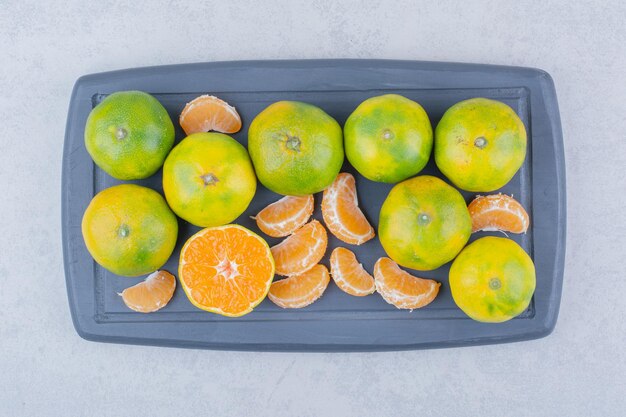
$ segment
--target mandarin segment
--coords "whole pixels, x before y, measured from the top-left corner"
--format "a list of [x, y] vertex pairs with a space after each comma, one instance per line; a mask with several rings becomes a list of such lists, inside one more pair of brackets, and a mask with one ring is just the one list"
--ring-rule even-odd
[[358, 261], [354, 253], [346, 248], [338, 247], [333, 250], [330, 259], [330, 270], [332, 278], [340, 289], [349, 294], [355, 296], [365, 296], [371, 294], [376, 290], [374, 278], [370, 275]]
[[318, 220], [314, 220], [299, 229], [280, 243], [272, 247], [271, 250], [275, 263], [276, 269], [276, 274], [286, 276], [301, 274], [311, 268], [323, 258], [327, 247], [327, 233], [325, 229]]
[[286, 196], [264, 208], [254, 218], [260, 230], [269, 236], [274, 237], [284, 237], [290, 235], [305, 224], [311, 216], [314, 210], [314, 199], [313, 195], [307, 195], [303, 196]]
[[318, 264], [302, 274], [295, 275], [272, 283], [271, 287], [268, 294], [268, 298], [278, 306], [284, 308], [300, 308], [308, 306], [321, 297], [327, 287], [330, 280], [330, 276], [327, 269], [324, 265]]
[[274, 274], [274, 263], [269, 246], [261, 237], [240, 225], [228, 225], [203, 229], [190, 238], [185, 244], [181, 252], [179, 268], [179, 281], [191, 303], [202, 310], [233, 317], [241, 316], [248, 313], [264, 299], [270, 287]]
[[374, 269], [374, 273], [376, 288], [386, 302], [395, 306], [400, 309], [415, 309], [423, 307], [429, 304], [436, 298], [441, 284], [435, 280], [420, 278], [416, 277], [399, 268], [397, 264], [389, 258], [383, 257], [376, 262]]
[[472, 221], [472, 232], [483, 231], [499, 231], [515, 233], [526, 233], [529, 226], [529, 217], [526, 211], [520, 203], [511, 196], [503, 194], [493, 194], [495, 195], [478, 196], [469, 204], [468, 208]]
[[224, 133], [237, 133], [241, 128], [241, 119], [235, 108], [224, 101], [214, 96], [208, 95], [202, 95], [187, 103], [180, 115], [179, 122], [181, 126], [187, 135], [195, 133], [213, 131]]
[[122, 298], [127, 307], [135, 311], [143, 313], [148, 313], [156, 311], [166, 306], [173, 296], [176, 285], [176, 280], [174, 276], [166, 271], [160, 270], [151, 274], [143, 281], [135, 285], [125, 289], [119, 294]]
[[332, 184], [323, 192], [322, 213], [324, 221], [331, 233], [341, 240], [349, 244], [360, 245], [371, 239], [375, 236], [374, 230], [359, 207], [357, 196], [355, 179], [350, 173], [340, 173]]

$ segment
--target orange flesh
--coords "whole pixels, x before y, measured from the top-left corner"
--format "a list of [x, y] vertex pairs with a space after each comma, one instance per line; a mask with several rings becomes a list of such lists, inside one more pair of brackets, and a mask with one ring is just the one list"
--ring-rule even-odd
[[224, 101], [214, 96], [206, 95], [201, 95], [187, 104], [181, 113], [179, 120], [181, 126], [187, 135], [202, 132], [215, 131], [225, 133], [234, 133], [240, 130], [242, 125], [240, 116], [234, 108]]
[[529, 216], [521, 204], [512, 197], [502, 194], [494, 194], [496, 195], [478, 196], [469, 204], [468, 208], [472, 221], [472, 231], [501, 231], [515, 233], [526, 233], [529, 226]]
[[255, 218], [258, 228], [269, 236], [276, 237], [283, 237], [289, 235], [304, 225], [308, 220], [312, 214], [314, 209], [314, 199], [312, 195], [298, 197], [294, 196], [287, 196], [269, 205], [259, 212]]
[[350, 244], [359, 245], [371, 239], [375, 236], [374, 230], [358, 206], [355, 179], [350, 173], [340, 173], [332, 184], [323, 192], [322, 211], [324, 221], [331, 233], [341, 240]]
[[386, 301], [400, 309], [414, 309], [424, 307], [433, 301], [437, 295], [441, 284], [433, 280], [416, 277], [399, 268], [397, 264], [389, 258], [383, 257], [376, 262], [374, 269], [374, 275], [377, 290]]
[[330, 266], [332, 278], [340, 289], [349, 294], [355, 296], [365, 296], [371, 294], [376, 290], [374, 278], [368, 273], [358, 261], [354, 253], [346, 248], [338, 247], [332, 251], [330, 259]]
[[176, 285], [176, 280], [174, 276], [168, 272], [160, 270], [151, 274], [142, 282], [126, 289], [120, 294], [125, 304], [132, 310], [143, 313], [148, 313], [156, 311], [166, 306], [173, 296]]
[[323, 258], [327, 245], [327, 234], [325, 228], [316, 220], [313, 221], [300, 228], [293, 234], [277, 245], [271, 248], [276, 267], [276, 274], [286, 276], [301, 274], [316, 265]]
[[309, 305], [321, 297], [327, 287], [330, 280], [330, 275], [325, 265], [317, 264], [307, 271], [301, 274], [292, 276], [272, 283], [268, 296], [272, 302], [283, 308], [301, 308]]
[[188, 240], [181, 252], [179, 271], [179, 278], [187, 296], [196, 307], [227, 316], [239, 316], [248, 313], [265, 298], [274, 274], [274, 265], [270, 250], [265, 241], [245, 228], [235, 225], [227, 225], [202, 230]]

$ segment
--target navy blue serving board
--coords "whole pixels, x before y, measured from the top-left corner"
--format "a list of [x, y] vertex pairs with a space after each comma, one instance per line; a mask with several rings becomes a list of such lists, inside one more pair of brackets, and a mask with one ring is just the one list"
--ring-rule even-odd
[[[249, 61], [190, 64], [132, 69], [84, 76], [76, 82], [70, 103], [63, 156], [62, 207], [63, 250], [68, 295], [73, 324], [81, 337], [95, 341], [196, 348], [268, 351], [377, 351], [474, 345], [529, 340], [549, 335], [556, 323], [561, 296], [566, 230], [566, 196], [563, 145], [558, 106], [553, 81], [546, 72], [529, 68], [433, 62], [370, 60], [301, 60], [297, 61]], [[200, 94], [213, 93], [236, 107], [243, 120], [243, 129], [233, 137], [246, 146], [248, 126], [255, 115], [275, 100], [298, 100], [318, 105], [341, 123], [365, 98], [393, 92], [417, 101], [426, 109], [434, 128], [445, 110], [460, 100], [479, 96], [500, 100], [511, 106], [525, 123], [529, 136], [527, 160], [511, 182], [499, 191], [515, 196], [529, 212], [532, 221], [527, 235], [510, 235], [533, 257], [537, 272], [537, 288], [529, 308], [517, 318], [503, 324], [481, 324], [466, 317], [453, 303], [448, 284], [449, 263], [434, 271], [411, 273], [443, 282], [439, 296], [427, 307], [413, 311], [399, 310], [385, 302], [377, 293], [367, 297], [352, 297], [339, 290], [332, 281], [321, 299], [302, 310], [282, 310], [266, 299], [252, 313], [240, 318], [227, 318], [195, 309], [178, 286], [172, 301], [160, 311], [150, 314], [135, 313], [126, 308], [117, 293], [145, 278], [118, 277], [97, 265], [88, 253], [81, 235], [81, 217], [91, 198], [101, 190], [120, 183], [95, 166], [85, 149], [83, 136], [87, 115], [108, 94], [122, 90], [141, 90], [153, 94], [166, 107], [176, 127], [176, 143], [185, 137], [176, 120], [186, 103]], [[356, 175], [360, 206], [376, 228], [380, 206], [392, 185], [370, 182], [356, 173], [346, 160], [343, 169]], [[349, 246], [369, 271], [384, 252], [377, 238], [359, 247], [346, 245], [329, 235], [329, 248], [323, 263], [327, 264], [332, 247]], [[261, 233], [249, 216], [281, 197], [260, 186], [248, 210], [235, 222]], [[179, 249], [198, 228], [180, 220], [180, 233], [176, 250], [164, 268], [177, 275]], [[146, 180], [132, 182], [162, 191], [161, 171]], [[432, 160], [421, 173], [442, 176]], [[322, 195], [316, 195], [316, 218], [321, 218], [319, 210]], [[475, 233], [471, 240], [496, 233]], [[475, 194], [462, 192], [468, 203]], [[271, 246], [279, 240], [267, 238]]]

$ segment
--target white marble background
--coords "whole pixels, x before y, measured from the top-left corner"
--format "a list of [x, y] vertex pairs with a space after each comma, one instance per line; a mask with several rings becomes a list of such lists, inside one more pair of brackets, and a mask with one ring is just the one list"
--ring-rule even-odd
[[[224, 416], [626, 416], [625, 350], [626, 234], [626, 114], [625, 3], [619, 1], [593, 2], [551, 1], [329, 1], [189, 2], [0, 0], [0, 172], [2, 197], [0, 211], [0, 416], [152, 416], [195, 415]], [[91, 343], [80, 339], [72, 327], [65, 290], [60, 231], [61, 159], [67, 108], [73, 83], [82, 74], [139, 66], [219, 60], [340, 57], [455, 61], [539, 67], [551, 73], [556, 83], [564, 131], [568, 190], [568, 229], [565, 279], [560, 317], [553, 335], [541, 340], [495, 346], [393, 353], [341, 354], [292, 354], [217, 352]]]

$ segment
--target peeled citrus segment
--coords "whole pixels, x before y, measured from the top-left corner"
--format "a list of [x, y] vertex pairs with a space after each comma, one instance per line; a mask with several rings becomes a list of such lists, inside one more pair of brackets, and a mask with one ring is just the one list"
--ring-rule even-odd
[[271, 250], [276, 266], [276, 273], [279, 275], [288, 276], [300, 274], [311, 268], [321, 260], [326, 250], [327, 244], [327, 234], [325, 229], [316, 219], [309, 223], [299, 229], [280, 243], [272, 247]]
[[255, 218], [258, 228], [270, 237], [281, 237], [288, 236], [306, 223], [312, 214], [314, 209], [314, 200], [313, 195], [308, 195], [304, 196], [287, 196], [269, 205], [259, 212]]
[[368, 273], [358, 261], [354, 253], [346, 248], [338, 247], [333, 250], [330, 259], [330, 269], [332, 277], [335, 282], [340, 289], [349, 294], [355, 296], [365, 296], [371, 294], [376, 290], [374, 278]]
[[174, 276], [166, 271], [160, 270], [151, 274], [142, 282], [125, 289], [119, 294], [122, 298], [127, 307], [135, 311], [143, 313], [148, 313], [156, 311], [166, 306], [172, 297], [176, 286], [176, 280]]
[[268, 296], [272, 302], [283, 308], [301, 308], [309, 305], [321, 297], [327, 287], [330, 280], [330, 275], [325, 265], [317, 264], [307, 271], [301, 274], [295, 275], [272, 283]]
[[358, 206], [355, 179], [350, 173], [340, 173], [332, 184], [323, 192], [322, 211], [323, 219], [331, 233], [341, 240], [350, 244], [359, 245], [371, 239], [375, 236], [374, 230]]
[[191, 303], [201, 309], [226, 316], [237, 317], [248, 313], [264, 299], [270, 287], [274, 274], [274, 262], [268, 245], [262, 238], [242, 226], [232, 224], [223, 226], [203, 229], [194, 235], [186, 242], [181, 251], [179, 269], [179, 281]]
[[481, 231], [502, 231], [514, 233], [525, 233], [529, 225], [529, 216], [521, 204], [511, 196], [499, 194], [494, 195], [478, 196], [469, 204], [468, 208], [472, 222], [472, 232]]
[[399, 268], [397, 264], [389, 258], [383, 257], [376, 262], [374, 269], [374, 273], [376, 289], [381, 295], [384, 300], [400, 309], [414, 309], [423, 307], [433, 301], [437, 295], [441, 284], [434, 280], [419, 278], [414, 276]]
[[224, 133], [235, 133], [241, 129], [241, 119], [235, 108], [231, 106], [226, 102], [214, 96], [208, 95], [202, 95], [187, 103], [180, 115], [179, 122], [181, 126], [187, 135], [195, 133], [213, 131]]

